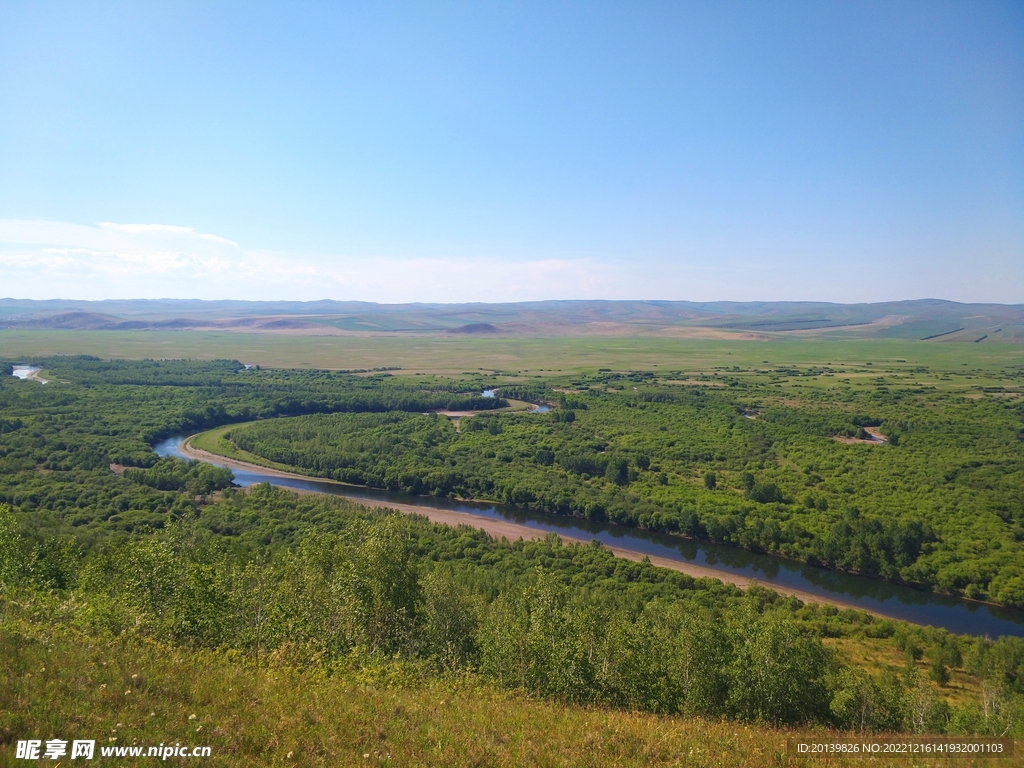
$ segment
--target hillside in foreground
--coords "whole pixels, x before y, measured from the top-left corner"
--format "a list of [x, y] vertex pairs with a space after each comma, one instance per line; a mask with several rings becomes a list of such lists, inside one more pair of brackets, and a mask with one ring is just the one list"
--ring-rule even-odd
[[[409, 664], [383, 662], [372, 668], [338, 665], [305, 672], [292, 666], [286, 648], [262, 667], [210, 651], [186, 651], [144, 639], [102, 639], [72, 629], [7, 620], [0, 627], [0, 765], [30, 764], [13, 756], [15, 738], [96, 738], [98, 748], [176, 744], [211, 747], [211, 756], [200, 763], [212, 766], [264, 765], [325, 766], [353, 765], [428, 766], [688, 766], [695, 768], [782, 766], [852, 766], [866, 764], [862, 758], [799, 758], [787, 753], [787, 740], [856, 740], [863, 738], [818, 728], [779, 728], [696, 717], [662, 716], [530, 699], [524, 694], [497, 690], [471, 677], [429, 678]], [[871, 759], [870, 766], [1013, 765], [1014, 760], [897, 760]]]

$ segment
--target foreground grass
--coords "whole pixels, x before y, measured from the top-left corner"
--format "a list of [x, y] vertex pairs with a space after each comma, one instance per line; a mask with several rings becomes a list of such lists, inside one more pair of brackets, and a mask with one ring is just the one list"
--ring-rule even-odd
[[[260, 668], [213, 652], [184, 651], [137, 638], [99, 639], [62, 626], [10, 621], [0, 625], [0, 765], [25, 764], [14, 758], [14, 742], [20, 738], [96, 739], [99, 745], [210, 745], [213, 757], [201, 763], [213, 766], [301, 765], [537, 766], [836, 766], [865, 764], [864, 759], [803, 760], [786, 755], [786, 738], [812, 734], [719, 721], [654, 716], [534, 701], [520, 695], [497, 692], [472, 678], [440, 680], [423, 677], [413, 669], [388, 662], [371, 672], [346, 669], [300, 671], [287, 667], [285, 658]], [[874, 765], [945, 765], [945, 761], [867, 761]], [[1010, 766], [1012, 759], [991, 762]], [[949, 764], [971, 765], [962, 759]]]

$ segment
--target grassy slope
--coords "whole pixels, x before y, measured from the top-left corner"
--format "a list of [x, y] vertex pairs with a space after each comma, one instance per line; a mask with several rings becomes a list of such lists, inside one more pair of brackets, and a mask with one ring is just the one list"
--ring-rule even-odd
[[[383, 666], [376, 674], [339, 669], [329, 676], [289, 669], [285, 658], [263, 669], [210, 652], [189, 653], [136, 639], [101, 640], [60, 627], [39, 628], [13, 619], [0, 625], [0, 765], [14, 765], [13, 740], [20, 738], [95, 738], [98, 744], [154, 745], [162, 742], [212, 746], [213, 754], [203, 765], [322, 765], [657, 766], [661, 765], [716, 766], [861, 765], [863, 760], [821, 759], [804, 762], [786, 755], [786, 738], [827, 735], [823, 731], [788, 730], [676, 717], [662, 717], [533, 701], [521, 695], [498, 692], [470, 680], [422, 681], [410, 670]], [[910, 766], [918, 763], [903, 759], [870, 764]]]

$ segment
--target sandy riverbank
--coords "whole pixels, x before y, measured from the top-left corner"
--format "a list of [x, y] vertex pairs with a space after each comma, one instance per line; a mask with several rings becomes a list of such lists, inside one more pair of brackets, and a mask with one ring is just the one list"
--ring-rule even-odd
[[[351, 496], [350, 500], [370, 508], [387, 508], [423, 516], [434, 522], [454, 527], [465, 525], [482, 530], [496, 538], [535, 540], [545, 538], [546, 532], [508, 521], [484, 518], [471, 514], [410, 503], [395, 503]], [[343, 496], [347, 485], [326, 479], [268, 468], [258, 465], [227, 458], [192, 446], [190, 437], [180, 445], [181, 454], [189, 458], [218, 463], [229, 467], [260, 472], [271, 476], [312, 480], [336, 485]], [[652, 564], [686, 574], [695, 578], [710, 578], [734, 585], [741, 589], [747, 589], [754, 580], [711, 568], [655, 556], [648, 556]], [[756, 582], [786, 596], [793, 596], [805, 603], [830, 604], [841, 608], [866, 609], [767, 582]], [[639, 562], [646, 555], [626, 548], [605, 545], [615, 556]], [[560, 534], [562, 541], [578, 543], [590, 543], [586, 539]], [[287, 489], [300, 493], [315, 493], [296, 489]]]

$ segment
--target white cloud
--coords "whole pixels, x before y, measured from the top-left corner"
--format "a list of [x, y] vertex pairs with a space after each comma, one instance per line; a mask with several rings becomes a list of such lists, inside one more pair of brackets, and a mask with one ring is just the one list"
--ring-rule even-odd
[[234, 247], [238, 247], [238, 244], [230, 240], [215, 235], [196, 232], [193, 228], [170, 225], [152, 224], [119, 224], [108, 222], [101, 222], [96, 225], [102, 229], [119, 231], [135, 235], [136, 234], [179, 235], [190, 237]]
[[978, 271], [970, 249], [952, 244], [947, 251], [921, 256], [897, 243], [866, 256], [854, 249], [814, 248], [799, 242], [752, 242], [731, 247], [715, 242], [647, 254], [594, 257], [575, 255], [480, 253], [462, 247], [450, 254], [418, 252], [403, 257], [368, 253], [297, 253], [252, 249], [224, 237], [174, 225], [100, 223], [92, 226], [50, 221], [0, 219], [0, 296], [41, 299], [174, 298], [277, 300], [360, 300], [387, 303], [422, 302], [498, 302], [550, 299], [626, 299], [879, 301], [931, 297], [970, 301], [1021, 302], [1020, 286], [1024, 284], [1024, 262], [1015, 243], [989, 246], [986, 269]]
[[385, 302], [434, 301], [506, 301], [557, 298], [619, 297], [631, 282], [628, 270], [590, 259], [574, 258], [525, 259], [476, 257], [397, 258], [392, 256], [300, 254], [248, 249], [227, 238], [174, 225], [101, 223], [91, 226], [49, 221], [0, 220], [0, 294], [22, 298], [64, 298], [87, 299], [120, 298], [352, 299]]

